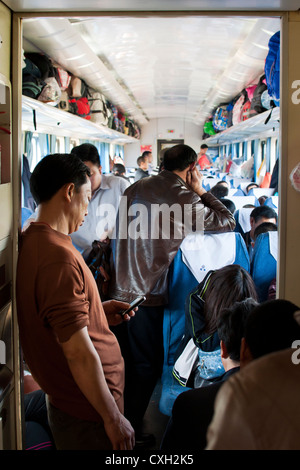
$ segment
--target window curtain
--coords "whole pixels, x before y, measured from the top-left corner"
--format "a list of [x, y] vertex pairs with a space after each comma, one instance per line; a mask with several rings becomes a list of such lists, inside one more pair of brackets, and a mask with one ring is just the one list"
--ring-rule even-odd
[[49, 136], [50, 135], [44, 134], [39, 134], [38, 138], [38, 142], [40, 149], [41, 155], [41, 159], [50, 153]]
[[266, 145], [266, 172], [270, 172], [271, 162], [271, 138], [267, 138]]
[[109, 157], [109, 143], [99, 142], [99, 152], [101, 157], [101, 161], [102, 169], [103, 173], [108, 173], [110, 172]]
[[256, 140], [252, 141], [253, 149], [252, 153], [254, 156], [254, 181], [257, 182], [257, 172], [259, 168], [259, 164], [258, 160], [259, 156], [259, 148], [260, 142], [257, 138]]
[[53, 135], [48, 136], [50, 137], [50, 153], [52, 154], [56, 152], [56, 137], [57, 136]]
[[242, 149], [243, 148], [242, 152], [243, 154], [243, 161], [247, 161], [248, 151], [248, 144], [246, 140], [244, 143], [243, 141], [242, 147], [243, 145]]
[[65, 153], [70, 153], [70, 138], [68, 137], [64, 137]]
[[33, 133], [29, 131], [25, 131], [24, 140], [24, 152], [27, 157], [29, 165], [29, 168], [31, 168], [32, 161], [33, 157], [32, 144], [32, 139]]

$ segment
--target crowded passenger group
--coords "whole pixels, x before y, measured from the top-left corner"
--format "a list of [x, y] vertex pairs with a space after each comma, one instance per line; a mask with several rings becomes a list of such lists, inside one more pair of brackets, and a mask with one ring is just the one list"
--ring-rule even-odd
[[[95, 146], [85, 143], [73, 148], [70, 154], [55, 154], [44, 157], [34, 169], [30, 178], [30, 190], [37, 207], [23, 224], [17, 274], [17, 301], [20, 336], [26, 373], [24, 377], [25, 397], [44, 401], [43, 429], [48, 434], [52, 450], [124, 450], [154, 448], [169, 452], [205, 449], [264, 449], [299, 448], [297, 437], [296, 387], [283, 388], [285, 383], [299, 382], [299, 373], [291, 361], [293, 342], [300, 338], [298, 307], [287, 301], [276, 299], [277, 224], [278, 218], [277, 187], [260, 188], [252, 181], [237, 179], [230, 172], [220, 173], [204, 144], [198, 154], [188, 145], [181, 144], [165, 149], [156, 165], [150, 150], [139, 156], [133, 173], [121, 162], [112, 162], [111, 173], [103, 174], [100, 156]], [[159, 381], [172, 397], [168, 422], [161, 442], [144, 429], [144, 418], [152, 395]], [[205, 264], [201, 256], [207, 249], [206, 240], [223, 240], [232, 233], [247, 261], [243, 267], [235, 258], [223, 257], [217, 250], [213, 254], [218, 263]], [[173, 356], [168, 364], [165, 315], [177, 293], [182, 288], [182, 301], [176, 305], [179, 320], [173, 328], [178, 333]], [[261, 249], [267, 244], [275, 261], [262, 281], [256, 272], [258, 262], [268, 263], [268, 258]], [[183, 244], [195, 255], [193, 274], [188, 269]], [[28, 426], [26, 438], [30, 442], [42, 438]], [[134, 300], [142, 295], [145, 301], [122, 316]], [[174, 283], [177, 268], [182, 282]], [[264, 436], [257, 432], [264, 425]], [[266, 419], [272, 409], [272, 419]]]

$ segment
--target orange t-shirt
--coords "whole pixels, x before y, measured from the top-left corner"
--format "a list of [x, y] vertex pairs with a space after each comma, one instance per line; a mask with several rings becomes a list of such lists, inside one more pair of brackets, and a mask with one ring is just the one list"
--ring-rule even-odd
[[121, 411], [123, 406], [124, 370], [124, 363], [117, 340], [109, 328], [94, 278], [81, 255], [72, 244], [70, 237], [54, 230], [45, 224], [32, 224], [22, 235], [21, 246], [18, 261], [16, 286], [18, 319], [21, 344], [25, 360], [33, 376], [40, 386], [49, 396], [50, 402], [59, 409], [77, 418], [93, 421], [101, 421], [101, 418], [79, 389], [73, 378], [59, 342], [65, 342], [77, 331], [87, 325], [89, 335], [100, 358], [107, 384]]

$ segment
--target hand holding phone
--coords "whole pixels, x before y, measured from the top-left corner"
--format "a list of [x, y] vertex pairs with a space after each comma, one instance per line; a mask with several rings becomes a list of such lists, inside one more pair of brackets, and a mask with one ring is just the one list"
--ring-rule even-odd
[[142, 296], [138, 297], [131, 302], [129, 308], [128, 308], [125, 310], [120, 311], [119, 314], [123, 317], [136, 307], [142, 303], [146, 300], [146, 298], [145, 296]]

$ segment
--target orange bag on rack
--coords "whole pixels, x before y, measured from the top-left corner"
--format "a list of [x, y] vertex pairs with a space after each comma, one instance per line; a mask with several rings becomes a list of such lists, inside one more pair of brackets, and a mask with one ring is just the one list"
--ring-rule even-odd
[[266, 172], [266, 173], [260, 186], [262, 188], [269, 188], [270, 186], [271, 178], [271, 174], [270, 172]]

